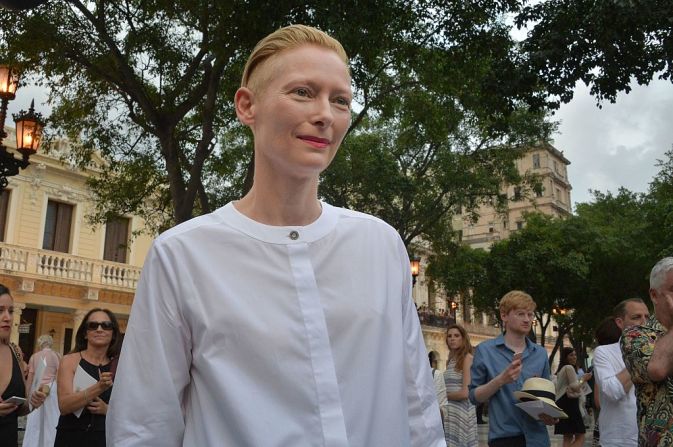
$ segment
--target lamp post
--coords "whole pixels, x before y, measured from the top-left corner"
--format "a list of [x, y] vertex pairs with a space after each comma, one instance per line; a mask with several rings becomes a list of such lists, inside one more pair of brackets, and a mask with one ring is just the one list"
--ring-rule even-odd
[[412, 256], [410, 259], [410, 263], [412, 278], [412, 287], [416, 285], [417, 278], [420, 272], [420, 263], [421, 259], [420, 257]]
[[45, 123], [41, 114], [34, 111], [34, 101], [32, 101], [28, 112], [22, 110], [17, 114], [13, 114], [16, 127], [17, 150], [22, 156], [19, 160], [11, 153], [3, 143], [4, 139], [8, 136], [4, 129], [7, 111], [8, 102], [15, 98], [19, 80], [18, 72], [13, 67], [6, 65], [0, 65], [0, 192], [8, 185], [7, 177], [17, 175], [20, 169], [25, 169], [29, 164], [29, 157], [36, 153], [42, 140], [42, 131]]

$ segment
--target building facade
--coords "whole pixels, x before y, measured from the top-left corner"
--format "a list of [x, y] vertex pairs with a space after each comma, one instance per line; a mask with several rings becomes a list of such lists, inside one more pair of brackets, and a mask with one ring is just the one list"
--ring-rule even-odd
[[[118, 317], [122, 331], [125, 329], [141, 267], [151, 244], [152, 235], [133, 235], [144, 226], [142, 219], [130, 216], [99, 226], [88, 225], [86, 217], [94, 207], [85, 181], [94, 171], [77, 169], [59, 161], [60, 154], [68, 150], [68, 142], [57, 140], [50, 154], [38, 153], [32, 156], [30, 166], [9, 180], [9, 186], [0, 193], [0, 282], [10, 289], [15, 301], [14, 325], [11, 340], [18, 343], [27, 357], [34, 352], [36, 339], [45, 333], [54, 337], [54, 350], [63, 353], [69, 352], [73, 346], [75, 333], [87, 311], [94, 308], [108, 308]], [[11, 143], [14, 130], [6, 128], [9, 137], [5, 140]]]
[[[517, 186], [503, 185], [502, 191], [509, 199], [506, 210], [502, 212], [489, 205], [482, 205], [478, 211], [479, 217], [475, 223], [466, 216], [455, 216], [453, 228], [461, 234], [462, 242], [470, 247], [488, 250], [494, 242], [507, 238], [525, 225], [525, 214], [529, 212], [538, 212], [557, 217], [568, 217], [572, 212], [571, 192], [572, 187], [568, 177], [567, 168], [570, 162], [563, 153], [548, 143], [543, 143], [528, 151], [516, 161], [516, 166], [520, 174], [533, 174], [537, 176], [543, 188], [537, 193], [526, 194]], [[444, 340], [445, 326], [454, 321], [464, 326], [468, 332], [473, 346], [501, 334], [501, 329], [487, 315], [475, 312], [472, 308], [462, 308], [462, 299], [448, 297], [435, 287], [430, 279], [425, 277], [425, 268], [429, 252], [420, 248], [421, 268], [413, 294], [415, 303], [421, 311], [437, 315], [441, 318], [421, 318], [423, 333], [427, 349], [439, 359], [439, 366], [442, 370], [449, 353]], [[546, 346], [550, 349], [555, 341], [554, 325], [551, 324], [545, 336], [547, 340]], [[450, 310], [450, 302], [456, 303], [456, 308]]]

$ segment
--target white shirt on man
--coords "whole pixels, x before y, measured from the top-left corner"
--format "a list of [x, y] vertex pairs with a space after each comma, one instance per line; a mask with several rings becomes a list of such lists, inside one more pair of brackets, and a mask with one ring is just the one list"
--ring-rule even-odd
[[629, 447], [638, 445], [638, 433], [636, 400], [634, 386], [630, 389], [628, 393], [624, 391], [624, 387], [616, 375], [625, 368], [619, 342], [597, 347], [594, 352], [594, 372], [598, 384], [600, 407], [599, 418], [600, 442], [602, 446]]
[[196, 218], [167, 231], [156, 240], [146, 260], [129, 321], [106, 422], [108, 444], [117, 447], [140, 446], [337, 446], [445, 446], [435, 392], [417, 314], [411, 298], [411, 282], [407, 252], [394, 228], [370, 216], [322, 204], [322, 214], [314, 223], [303, 227], [279, 227], [263, 225], [242, 215], [231, 203], [208, 215]]

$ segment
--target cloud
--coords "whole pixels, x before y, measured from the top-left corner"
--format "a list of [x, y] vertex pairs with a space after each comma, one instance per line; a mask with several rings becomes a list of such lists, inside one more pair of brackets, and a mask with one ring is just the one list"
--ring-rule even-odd
[[673, 83], [656, 80], [645, 86], [634, 85], [630, 94], [620, 94], [614, 104], [604, 102], [599, 109], [594, 98], [589, 95], [589, 89], [582, 84], [576, 86], [574, 99], [560, 108], [554, 118], [560, 120], [559, 134], [555, 136], [554, 144], [572, 162], [567, 171], [573, 188], [573, 202], [588, 202], [591, 197], [588, 190], [615, 191], [621, 186], [637, 192], [646, 192], [649, 183], [658, 171], [656, 163], [673, 144], [673, 127], [671, 118], [673, 114]]

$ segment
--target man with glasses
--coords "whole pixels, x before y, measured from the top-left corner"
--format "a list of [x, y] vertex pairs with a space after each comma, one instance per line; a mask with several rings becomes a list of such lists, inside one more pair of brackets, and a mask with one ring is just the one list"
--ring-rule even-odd
[[469, 386], [469, 399], [475, 406], [488, 400], [489, 431], [488, 438], [488, 447], [547, 447], [551, 444], [546, 425], [553, 425], [557, 420], [543, 414], [538, 422], [514, 405], [518, 402], [513, 393], [521, 389], [526, 379], [534, 377], [550, 378], [550, 368], [546, 350], [530, 340], [527, 336], [531, 331], [536, 305], [531, 296], [524, 292], [514, 290], [504, 295], [500, 302], [499, 309], [505, 332], [497, 338], [480, 343], [475, 349], [473, 363], [471, 369], [471, 382]]

